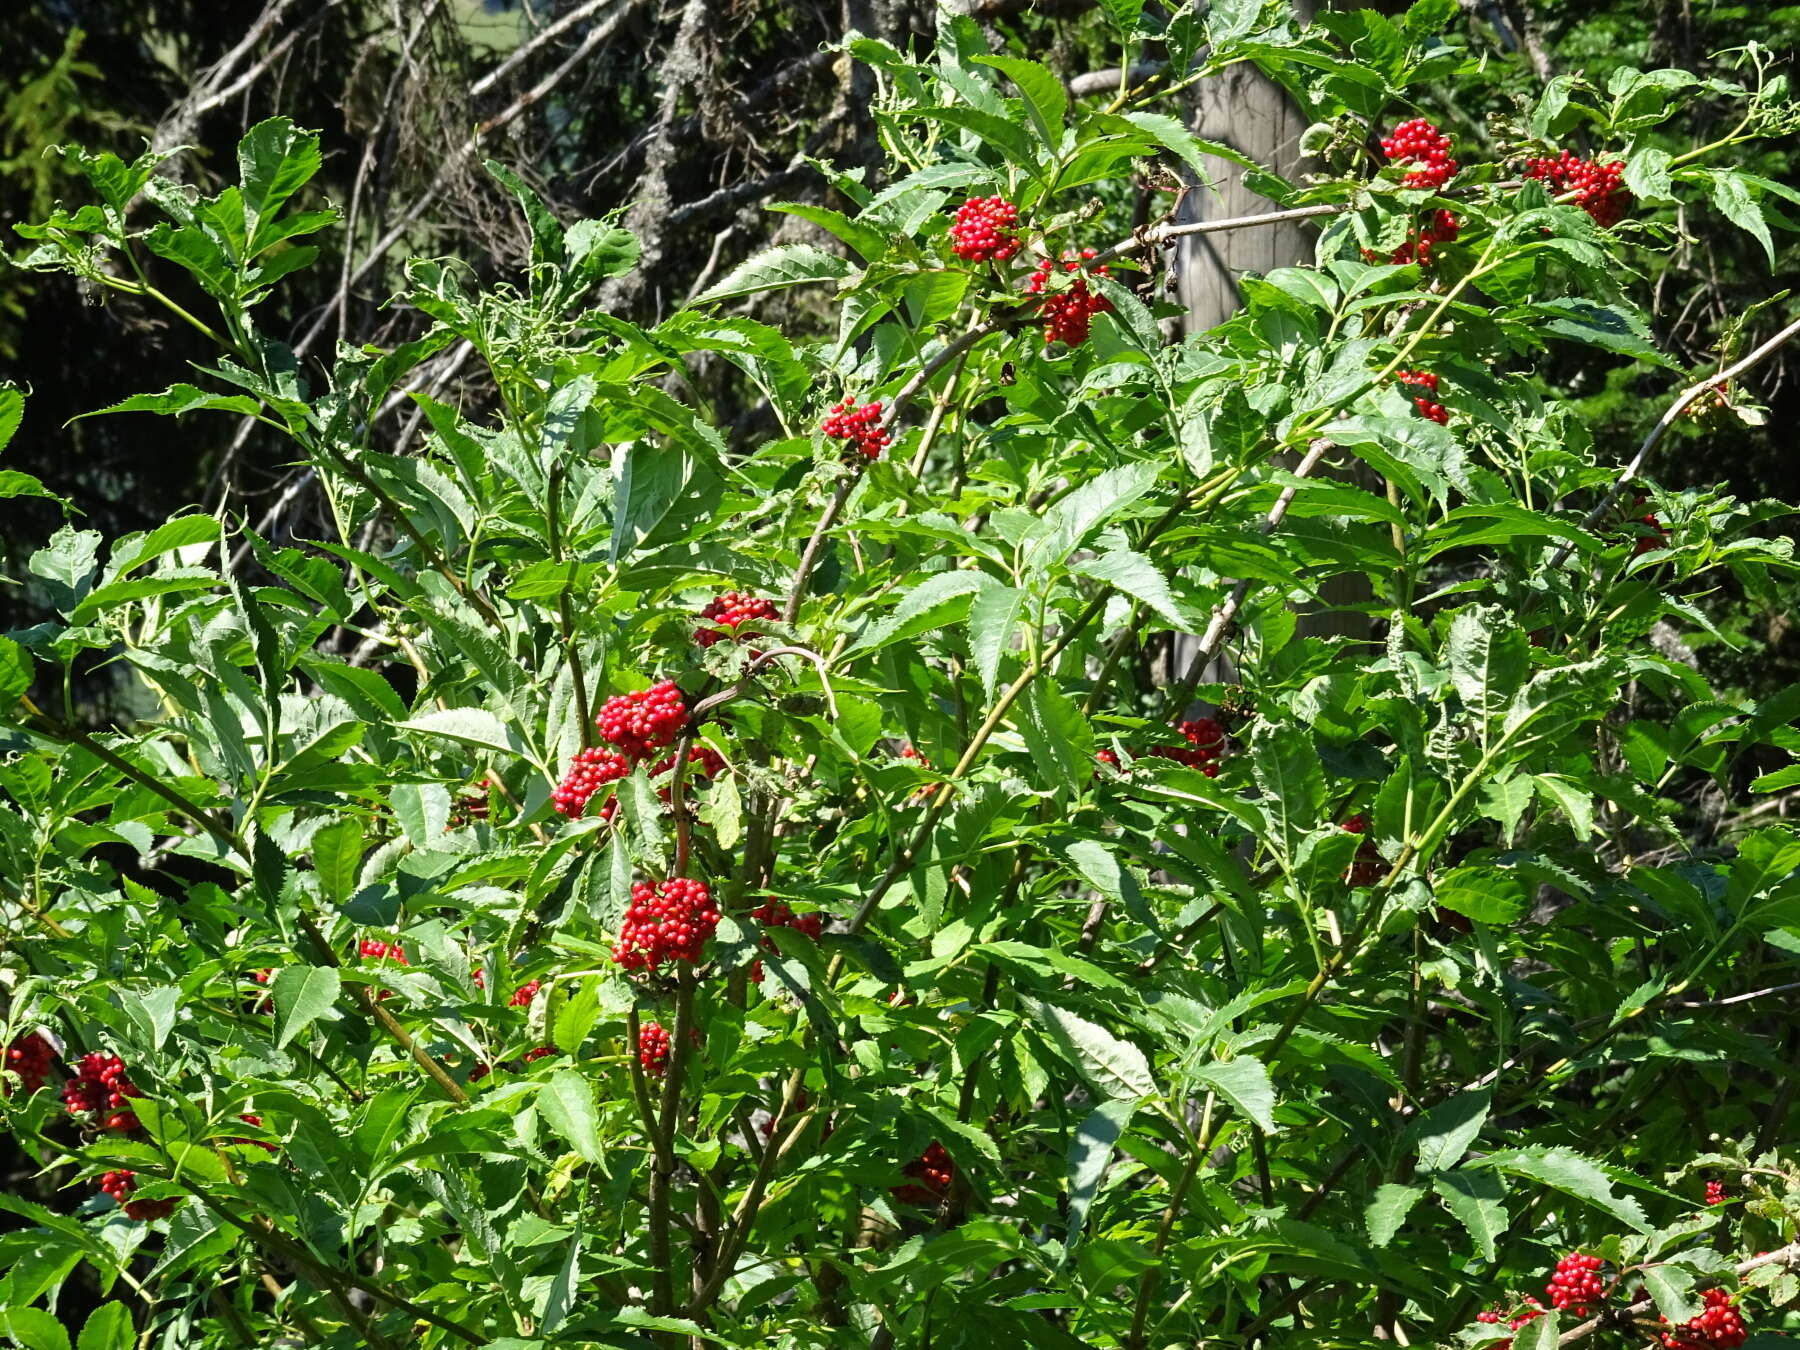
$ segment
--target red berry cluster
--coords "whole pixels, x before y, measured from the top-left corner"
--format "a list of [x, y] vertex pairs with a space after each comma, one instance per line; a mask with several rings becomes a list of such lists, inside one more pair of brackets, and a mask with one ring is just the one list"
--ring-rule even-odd
[[1585, 160], [1564, 149], [1557, 157], [1534, 158], [1528, 161], [1524, 177], [1545, 182], [1556, 195], [1573, 192], [1577, 203], [1603, 228], [1609, 228], [1624, 219], [1634, 199], [1623, 187], [1623, 161], [1604, 163]]
[[[752, 911], [750, 915], [766, 928], [789, 927], [817, 942], [822, 935], [825, 916], [816, 912], [797, 916], [785, 903], [770, 899]], [[749, 979], [760, 986], [765, 974], [760, 956], [751, 965]], [[772, 940], [765, 935], [760, 941], [762, 949], [773, 952], [777, 950]]]
[[955, 1164], [941, 1143], [934, 1141], [920, 1158], [904, 1167], [904, 1174], [915, 1179], [920, 1184], [906, 1184], [893, 1189], [893, 1196], [903, 1203], [915, 1205], [935, 1204], [948, 1192], [955, 1178]]
[[663, 1076], [666, 1071], [671, 1049], [671, 1039], [668, 1032], [657, 1022], [646, 1022], [640, 1029], [638, 1058], [643, 1071], [657, 1077]]
[[1116, 772], [1123, 773], [1123, 768], [1118, 754], [1110, 748], [1103, 748], [1096, 753], [1096, 762], [1110, 767]]
[[527, 1062], [532, 1062], [557, 1053], [555, 1045], [544, 1045], [525, 1052], [523, 1059]]
[[[1710, 1288], [1703, 1292], [1704, 1308], [1700, 1315], [1690, 1320], [1674, 1331], [1663, 1333], [1661, 1339], [1667, 1350], [1710, 1350], [1714, 1347], [1722, 1347], [1728, 1350], [1742, 1345], [1748, 1337], [1746, 1325], [1730, 1294], [1719, 1288]], [[1666, 1324], [1667, 1319], [1659, 1317], [1659, 1321]]]
[[705, 943], [715, 932], [720, 916], [704, 883], [688, 878], [671, 878], [656, 884], [638, 883], [632, 887], [632, 902], [628, 909], [613, 954], [615, 963], [627, 969], [655, 969], [663, 959], [699, 963]]
[[492, 777], [485, 777], [480, 783], [472, 787], [467, 795], [460, 796], [453, 806], [446, 827], [447, 831], [479, 821], [488, 820], [490, 813], [489, 794], [493, 785]]
[[1447, 409], [1434, 398], [1439, 388], [1439, 377], [1431, 372], [1402, 370], [1395, 373], [1399, 382], [1427, 391], [1424, 395], [1415, 396], [1413, 401], [1419, 412], [1428, 419], [1441, 424], [1447, 424], [1449, 417]]
[[[31, 1095], [43, 1086], [55, 1056], [50, 1044], [40, 1033], [32, 1032], [15, 1039], [6, 1049], [5, 1068], [21, 1078], [24, 1095]], [[5, 1095], [11, 1095], [12, 1088], [9, 1081], [4, 1088]]]
[[518, 1007], [528, 1006], [541, 987], [541, 981], [534, 979], [518, 987], [509, 998], [509, 1006]]
[[[628, 777], [632, 765], [625, 756], [601, 747], [589, 747], [578, 752], [572, 759], [564, 776], [552, 795], [554, 810], [571, 819], [578, 819], [584, 814], [591, 798], [605, 785]], [[602, 810], [602, 818], [610, 822], [617, 803], [609, 798]]]
[[[1493, 1325], [1506, 1321], [1510, 1330], [1517, 1331], [1543, 1315], [1544, 1309], [1537, 1299], [1528, 1296], [1523, 1299], [1523, 1306], [1509, 1318], [1507, 1312], [1499, 1308], [1489, 1309], [1477, 1314], [1476, 1319], [1478, 1323]], [[1491, 1350], [1510, 1350], [1513, 1341], [1509, 1338], [1492, 1343]]]
[[1017, 253], [1021, 243], [1012, 231], [1018, 220], [1018, 208], [997, 195], [987, 198], [970, 198], [956, 211], [950, 233], [953, 251], [957, 257], [967, 261], [1008, 260]]
[[880, 458], [881, 452], [890, 442], [890, 438], [881, 425], [882, 403], [878, 401], [857, 407], [852, 399], [847, 398], [832, 408], [822, 424], [822, 430], [826, 436], [847, 441], [866, 458], [873, 460]]
[[100, 1189], [114, 1198], [122, 1207], [127, 1217], [135, 1221], [146, 1222], [167, 1217], [175, 1208], [178, 1202], [175, 1198], [132, 1201], [128, 1199], [136, 1187], [135, 1173], [129, 1170], [105, 1172], [99, 1183]]
[[364, 938], [359, 945], [359, 953], [364, 957], [379, 959], [390, 959], [402, 966], [408, 966], [409, 962], [403, 947], [397, 939], [391, 942], [378, 939]]
[[[1104, 265], [1086, 269], [1084, 264], [1096, 256], [1095, 249], [1085, 248], [1076, 256], [1065, 254], [1061, 261], [1064, 272], [1078, 274], [1067, 289], [1045, 295], [1040, 305], [1046, 345], [1059, 341], [1072, 348], [1080, 345], [1088, 339], [1092, 315], [1111, 312], [1113, 307], [1106, 297], [1089, 288], [1087, 275], [1109, 276], [1109, 269]], [[1042, 294], [1056, 269], [1056, 262], [1044, 257], [1024, 285], [1030, 294]]]
[[[1345, 878], [1347, 883], [1353, 887], [1370, 886], [1379, 881], [1383, 873], [1383, 860], [1372, 841], [1366, 839], [1359, 847]], [[1365, 835], [1367, 830], [1366, 816], [1359, 814], [1345, 820], [1340, 828], [1354, 835]]]
[[109, 1056], [94, 1052], [86, 1055], [78, 1062], [75, 1077], [63, 1085], [62, 1093], [68, 1113], [75, 1116], [100, 1117], [101, 1128], [118, 1132], [126, 1132], [138, 1128], [139, 1118], [126, 1107], [128, 1099], [140, 1097], [142, 1093], [128, 1078], [123, 1062], [116, 1056]]
[[775, 621], [780, 613], [772, 601], [733, 591], [712, 600], [702, 609], [700, 617], [722, 626], [715, 628], [701, 628], [695, 634], [695, 642], [703, 648], [709, 648], [720, 640], [733, 640], [739, 637], [738, 630], [741, 625], [756, 621]]
[[[1390, 257], [1393, 265], [1407, 265], [1415, 262], [1422, 268], [1429, 268], [1433, 261], [1433, 249], [1436, 244], [1454, 242], [1460, 233], [1460, 217], [1449, 209], [1439, 209], [1433, 212], [1431, 221], [1421, 229], [1410, 231], [1408, 237]], [[1365, 250], [1365, 257], [1372, 260], [1373, 254]]]
[[648, 758], [654, 752], [670, 746], [688, 724], [689, 714], [684, 697], [674, 681], [664, 680], [648, 689], [614, 696], [603, 705], [596, 720], [601, 736], [632, 761]]
[[1560, 1259], [1546, 1287], [1546, 1296], [1556, 1309], [1569, 1311], [1575, 1316], [1584, 1317], [1605, 1297], [1606, 1287], [1597, 1273], [1604, 1263], [1601, 1257], [1572, 1252]]
[[1724, 1184], [1716, 1180], [1708, 1180], [1705, 1184], [1705, 1203], [1709, 1206], [1715, 1206], [1725, 1203], [1728, 1198], [1728, 1193]]
[[1433, 188], [1443, 186], [1457, 171], [1457, 162], [1449, 156], [1451, 141], [1438, 127], [1426, 119], [1418, 118], [1399, 124], [1390, 137], [1382, 138], [1381, 147], [1390, 161], [1418, 166], [1404, 176], [1402, 185], [1411, 188]]
[[1651, 532], [1637, 537], [1634, 547], [1634, 556], [1640, 556], [1649, 552], [1669, 548], [1669, 537], [1662, 527], [1658, 516], [1654, 513], [1648, 513], [1639, 518], [1640, 523], [1648, 527]]
[[1150, 752], [1154, 756], [1169, 759], [1199, 769], [1209, 777], [1216, 777], [1219, 771], [1218, 760], [1225, 744], [1225, 730], [1219, 722], [1209, 717], [1179, 721], [1175, 729], [1188, 743], [1188, 748], [1158, 747]]

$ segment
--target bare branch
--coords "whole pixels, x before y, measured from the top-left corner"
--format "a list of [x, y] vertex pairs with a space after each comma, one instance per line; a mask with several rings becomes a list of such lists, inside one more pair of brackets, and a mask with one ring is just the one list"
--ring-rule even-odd
[[532, 57], [539, 49], [582, 21], [620, 0], [588, 0], [551, 23], [513, 51], [505, 60], [474, 82], [469, 89], [469, 97], [480, 97], [494, 87], [517, 67]]

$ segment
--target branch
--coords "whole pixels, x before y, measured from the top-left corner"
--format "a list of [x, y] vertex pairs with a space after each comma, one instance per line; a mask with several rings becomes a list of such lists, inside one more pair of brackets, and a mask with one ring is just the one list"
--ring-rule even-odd
[[[1800, 334], [1799, 318], [1734, 364], [1689, 386], [1678, 395], [1646, 437], [1613, 486], [1582, 521], [1582, 528], [1591, 530], [1610, 510], [1627, 485], [1641, 469], [1647, 458], [1684, 410], [1705, 392], [1726, 384], [1759, 364]], [[1572, 552], [1573, 544], [1565, 543], [1551, 559], [1550, 567], [1560, 566]]]
[[1117, 67], [1083, 73], [1067, 80], [1068, 94], [1076, 98], [1111, 92], [1123, 85], [1130, 87], [1140, 86], [1162, 73], [1168, 63], [1161, 61], [1143, 61], [1132, 65], [1126, 72]]
[[617, 0], [588, 0], [551, 23], [513, 51], [505, 60], [474, 82], [468, 90], [470, 98], [479, 97], [488, 92], [518, 66], [527, 60], [542, 47], [569, 29]]

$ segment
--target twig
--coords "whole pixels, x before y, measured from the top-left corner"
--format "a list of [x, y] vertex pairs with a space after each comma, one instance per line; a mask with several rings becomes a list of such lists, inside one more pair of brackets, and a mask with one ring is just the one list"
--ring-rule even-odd
[[617, 0], [588, 0], [549, 24], [517, 48], [501, 63], [472, 83], [468, 91], [471, 99], [484, 95], [521, 64], [532, 57], [539, 49], [569, 29]]
[[[1610, 510], [1627, 485], [1640, 470], [1651, 452], [1686, 408], [1704, 393], [1729, 382], [1760, 363], [1800, 334], [1799, 318], [1735, 363], [1689, 386], [1680, 393], [1645, 438], [1612, 487], [1582, 521], [1582, 528], [1591, 530]], [[1573, 543], [1565, 543], [1551, 559], [1550, 567], [1560, 566], [1573, 550]]]

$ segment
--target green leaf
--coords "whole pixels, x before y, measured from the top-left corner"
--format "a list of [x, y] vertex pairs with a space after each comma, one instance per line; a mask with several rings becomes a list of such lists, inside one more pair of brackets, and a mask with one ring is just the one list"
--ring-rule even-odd
[[1020, 1004], [1042, 1026], [1052, 1043], [1098, 1093], [1109, 1099], [1137, 1101], [1152, 1096], [1157, 1089], [1147, 1059], [1135, 1045], [1115, 1038], [1105, 1029], [1055, 1005], [1020, 994]]
[[1126, 595], [1148, 606], [1179, 632], [1188, 632], [1192, 626], [1175, 601], [1165, 577], [1146, 556], [1128, 549], [1115, 549], [1096, 558], [1077, 564], [1073, 570], [1079, 574], [1105, 581]]
[[847, 217], [842, 213], [831, 209], [802, 203], [775, 203], [767, 209], [805, 219], [841, 239], [857, 252], [867, 262], [876, 261], [888, 251], [888, 238], [881, 230]]
[[1273, 1084], [1266, 1066], [1252, 1056], [1240, 1055], [1235, 1058], [1198, 1067], [1192, 1073], [1193, 1084], [1215, 1091], [1266, 1133], [1275, 1133], [1279, 1129], [1272, 1115], [1276, 1100]]
[[278, 1032], [275, 1043], [277, 1049], [283, 1048], [311, 1023], [332, 1009], [341, 991], [341, 977], [336, 967], [318, 967], [307, 965], [289, 965], [282, 968], [276, 975], [271, 986], [271, 994], [275, 1009]]
[[1469, 708], [1487, 720], [1503, 715], [1529, 672], [1529, 644], [1525, 634], [1501, 611], [1494, 607], [1479, 606], [1461, 610], [1452, 622], [1444, 653], [1452, 684]]
[[1172, 153], [1198, 175], [1201, 182], [1211, 182], [1217, 174], [1217, 166], [1208, 163], [1209, 156], [1249, 169], [1257, 169], [1261, 167], [1241, 152], [1222, 142], [1201, 139], [1193, 135], [1181, 121], [1164, 113], [1130, 112], [1122, 115], [1121, 119], [1142, 131], [1158, 144]]
[[510, 193], [518, 203], [530, 229], [532, 240], [531, 260], [533, 264], [562, 265], [565, 260], [564, 232], [558, 220], [541, 197], [508, 167], [492, 159], [484, 160], [485, 170]]
[[1034, 127], [1049, 150], [1054, 153], [1061, 148], [1067, 109], [1067, 97], [1062, 80], [1038, 62], [1008, 56], [976, 56], [974, 62], [1000, 69], [1020, 89]]
[[1381, 1248], [1388, 1246], [1411, 1210], [1424, 1193], [1424, 1185], [1414, 1184], [1385, 1183], [1378, 1187], [1365, 1209], [1365, 1223], [1372, 1245]]
[[13, 438], [22, 422], [25, 404], [25, 396], [17, 386], [10, 382], [0, 382], [0, 451], [4, 450]]
[[1702, 1302], [1695, 1295], [1695, 1277], [1693, 1272], [1679, 1265], [1659, 1264], [1646, 1266], [1642, 1272], [1645, 1289], [1654, 1300], [1660, 1313], [1672, 1323], [1681, 1323], [1698, 1316], [1702, 1310]]
[[1532, 1321], [1512, 1338], [1512, 1350], [1558, 1350], [1560, 1342], [1560, 1313], [1553, 1308]]
[[1117, 1143], [1135, 1112], [1135, 1103], [1128, 1100], [1112, 1100], [1101, 1104], [1085, 1117], [1071, 1138], [1066, 1163], [1068, 1201], [1064, 1259], [1066, 1263], [1080, 1239], [1089, 1210]]
[[0, 712], [8, 712], [29, 689], [33, 676], [33, 663], [24, 648], [10, 638], [0, 636]]
[[547, 1124], [588, 1163], [600, 1163], [604, 1156], [598, 1129], [598, 1116], [591, 1084], [581, 1074], [569, 1069], [560, 1069], [555, 1072], [539, 1091], [536, 1101], [539, 1113]]
[[1062, 499], [1044, 518], [1036, 530], [1030, 557], [1031, 568], [1039, 571], [1062, 564], [1068, 555], [1083, 544], [1088, 535], [1149, 492], [1158, 477], [1155, 463], [1138, 462], [1106, 470]]
[[1057, 683], [1046, 676], [1039, 676], [1028, 688], [1026, 715], [1030, 734], [1026, 739], [1042, 764], [1047, 756], [1047, 767], [1053, 767], [1063, 784], [1076, 790], [1092, 780], [1095, 770], [1095, 751], [1092, 730], [1079, 705], [1062, 692]]
[[947, 626], [958, 621], [968, 612], [973, 594], [996, 583], [980, 571], [958, 569], [929, 575], [905, 593], [896, 608], [868, 630], [848, 650], [853, 653], [867, 652]]
[[4, 1315], [8, 1332], [27, 1350], [70, 1350], [70, 1341], [67, 1330], [50, 1314], [40, 1309], [25, 1307], [9, 1309]]
[[984, 696], [989, 702], [993, 701], [1001, 663], [1010, 647], [1014, 627], [1022, 610], [1026, 597], [1024, 592], [1015, 588], [997, 584], [981, 589], [971, 604], [968, 617], [969, 641], [975, 669], [982, 682]]
[[272, 241], [270, 228], [282, 205], [317, 173], [322, 164], [318, 135], [298, 130], [287, 117], [274, 117], [253, 126], [239, 142], [238, 155], [245, 228], [249, 241], [247, 255], [252, 258]]
[[1241, 386], [1232, 382], [1227, 385], [1218, 404], [1195, 402], [1202, 394], [1210, 398], [1211, 388], [1206, 386], [1184, 406], [1178, 425], [1183, 456], [1196, 477], [1206, 478], [1218, 464], [1242, 463], [1269, 433], [1269, 420], [1251, 405]]
[[1734, 170], [1716, 170], [1712, 172], [1713, 181], [1712, 202], [1726, 218], [1750, 234], [1763, 246], [1772, 271], [1775, 265], [1774, 244], [1761, 206], [1742, 177]]
[[129, 1310], [117, 1300], [103, 1303], [90, 1314], [77, 1339], [76, 1350], [132, 1350], [136, 1339], [133, 1323]]
[[1534, 312], [1549, 321], [1533, 325], [1539, 330], [1666, 368], [1679, 369], [1679, 364], [1657, 349], [1644, 317], [1636, 311], [1619, 305], [1602, 304], [1582, 298], [1560, 298], [1532, 306]]
[[791, 244], [766, 250], [747, 259], [721, 281], [689, 302], [691, 307], [762, 292], [827, 281], [838, 281], [854, 271], [846, 260], [807, 244]]
[[1613, 1182], [1598, 1164], [1568, 1148], [1555, 1147], [1508, 1151], [1486, 1155], [1483, 1165], [1540, 1182], [1590, 1204], [1612, 1215], [1640, 1233], [1653, 1231], [1636, 1199], [1614, 1195]]
[[507, 756], [518, 756], [524, 753], [523, 746], [515, 731], [494, 714], [475, 708], [441, 709], [400, 723], [400, 729], [416, 731], [499, 752]]
[[1513, 923], [1524, 913], [1529, 901], [1529, 893], [1523, 880], [1513, 872], [1493, 866], [1473, 865], [1454, 869], [1438, 878], [1433, 889], [1433, 897], [1436, 903], [1481, 923], [1502, 925]]
[[260, 401], [247, 395], [218, 395], [186, 383], [176, 383], [160, 394], [137, 394], [113, 405], [78, 415], [70, 421], [114, 413], [141, 412], [175, 416], [198, 410], [221, 411], [247, 415], [256, 413], [261, 406]]
[[1500, 1176], [1488, 1171], [1457, 1171], [1437, 1175], [1432, 1180], [1433, 1188], [1476, 1243], [1476, 1251], [1484, 1261], [1496, 1260], [1496, 1242], [1507, 1230], [1509, 1219], [1503, 1202], [1505, 1188]]
[[1419, 1166], [1428, 1171], [1448, 1171], [1458, 1165], [1486, 1123], [1492, 1099], [1491, 1091], [1483, 1090], [1461, 1092], [1418, 1118], [1411, 1132], [1418, 1142]]
[[655, 533], [676, 506], [697, 482], [699, 475], [694, 458], [677, 446], [666, 446], [651, 440], [640, 440], [627, 447], [615, 487], [613, 505], [613, 531], [608, 559], [615, 564], [631, 555]]
[[1267, 799], [1265, 803], [1279, 837], [1268, 841], [1289, 858], [1294, 857], [1301, 839], [1322, 823], [1327, 789], [1320, 759], [1311, 737], [1296, 726], [1259, 719], [1251, 744], [1251, 766], [1255, 780]]
[[122, 1008], [154, 1050], [160, 1050], [174, 1023], [179, 990], [172, 986], [160, 986], [141, 994], [133, 990], [119, 990], [118, 997]]
[[333, 904], [343, 904], [356, 890], [363, 846], [363, 830], [361, 821], [351, 815], [319, 829], [311, 841], [314, 869], [318, 875], [325, 898]]

